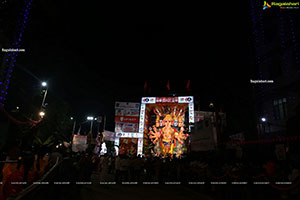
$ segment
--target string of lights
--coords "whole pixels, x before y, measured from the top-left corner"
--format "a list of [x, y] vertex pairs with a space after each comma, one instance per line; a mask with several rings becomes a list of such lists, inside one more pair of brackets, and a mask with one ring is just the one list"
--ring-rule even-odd
[[294, 21], [292, 16], [289, 16], [290, 25], [291, 35], [292, 37], [293, 49], [295, 57], [296, 65], [299, 70], [299, 55], [297, 49], [297, 43], [295, 34], [294, 25]]
[[[259, 80], [264, 80], [263, 75], [263, 71], [262, 67], [264, 60], [264, 59], [261, 55], [262, 51], [261, 46], [262, 48], [264, 39], [263, 32], [262, 14], [260, 9], [258, 8], [261, 6], [261, 2], [256, 0], [251, 0], [250, 3], [250, 13], [252, 24], [252, 31], [254, 48], [255, 62], [257, 69], [258, 74], [257, 75]], [[258, 90], [257, 93], [260, 97], [261, 102], [264, 102], [264, 98], [263, 85], [265, 84], [259, 84], [257, 87]]]
[[[12, 75], [13, 70], [16, 64], [16, 59], [19, 53], [15, 52], [9, 52], [5, 60], [4, 61], [4, 75], [3, 80], [0, 81], [0, 106], [4, 106], [6, 99], [8, 89]], [[11, 47], [13, 49], [17, 49], [21, 47], [21, 43], [25, 30], [26, 30], [29, 17], [31, 8], [32, 8], [32, 1], [34, 0], [24, 0], [24, 4], [16, 25], [16, 30], [13, 41], [12, 40]]]

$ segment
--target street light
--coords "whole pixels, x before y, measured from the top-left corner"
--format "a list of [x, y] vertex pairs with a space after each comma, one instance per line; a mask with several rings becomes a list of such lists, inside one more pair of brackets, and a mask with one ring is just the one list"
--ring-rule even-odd
[[41, 119], [42, 118], [45, 116], [45, 112], [44, 111], [40, 111], [39, 116], [40, 114]]
[[[92, 130], [94, 118], [95, 117], [89, 116], [87, 118], [88, 121], [92, 121], [91, 122], [90, 132], [92, 133]], [[95, 119], [97, 119], [96, 117]]]
[[46, 82], [42, 82], [42, 86], [45, 87], [47, 86], [47, 83]]
[[[267, 119], [265, 117], [261, 117], [260, 119], [259, 128], [260, 135], [257, 136], [260, 138], [264, 135], [265, 135], [266, 131], [266, 125]], [[270, 126], [269, 129], [270, 131]]]

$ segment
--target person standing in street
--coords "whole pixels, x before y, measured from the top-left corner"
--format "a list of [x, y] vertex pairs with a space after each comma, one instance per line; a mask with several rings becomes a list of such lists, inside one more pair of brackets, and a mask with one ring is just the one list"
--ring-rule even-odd
[[120, 158], [118, 155], [115, 159], [115, 182], [118, 182], [120, 177]]

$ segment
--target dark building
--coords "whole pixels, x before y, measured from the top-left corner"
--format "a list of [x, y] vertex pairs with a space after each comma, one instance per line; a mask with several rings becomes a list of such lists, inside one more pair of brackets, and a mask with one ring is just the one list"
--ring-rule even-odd
[[296, 14], [294, 10], [282, 9], [278, 7], [273, 7], [263, 10], [264, 1], [260, 0], [250, 0], [251, 8], [250, 13], [252, 24], [254, 52], [255, 56], [256, 72], [256, 80], [266, 80], [273, 83], [253, 83], [256, 99], [258, 129], [259, 133], [259, 137], [263, 138], [268, 137], [285, 136], [287, 131], [286, 126], [289, 119], [296, 115], [296, 108], [300, 103], [300, 65], [299, 61], [300, 47], [300, 16]]

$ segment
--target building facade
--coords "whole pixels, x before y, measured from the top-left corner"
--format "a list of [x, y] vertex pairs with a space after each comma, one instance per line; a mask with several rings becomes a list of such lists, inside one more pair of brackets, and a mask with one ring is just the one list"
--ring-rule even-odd
[[256, 79], [261, 80], [266, 80], [269, 82], [253, 84], [256, 99], [257, 113], [257, 117], [259, 137], [269, 137], [284, 136], [286, 133], [286, 125], [288, 120], [295, 115], [296, 108], [300, 103], [300, 65], [299, 61], [300, 47], [300, 16], [295, 14], [294, 10], [283, 9], [278, 7], [272, 7], [268, 9], [263, 9], [264, 1], [258, 0], [250, 0], [250, 11], [252, 30], [252, 38], [254, 49], [256, 73]]

